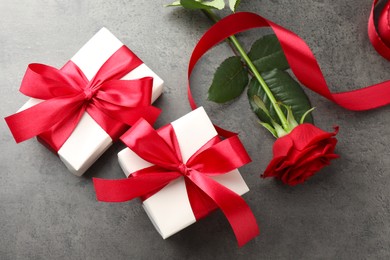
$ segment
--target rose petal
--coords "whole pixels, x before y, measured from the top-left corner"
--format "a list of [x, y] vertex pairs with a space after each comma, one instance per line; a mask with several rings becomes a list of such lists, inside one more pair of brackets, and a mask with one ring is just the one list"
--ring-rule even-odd
[[294, 147], [299, 150], [303, 150], [306, 147], [312, 144], [331, 137], [335, 135], [336, 135], [338, 130], [335, 130], [335, 132], [331, 133], [324, 131], [321, 129], [311, 124], [307, 123], [298, 126], [294, 128], [288, 136], [292, 139], [294, 143]]
[[290, 151], [293, 147], [294, 144], [293, 141], [289, 135], [286, 135], [276, 140], [273, 146], [273, 156], [274, 158], [278, 157], [282, 157], [287, 156]]
[[[333, 154], [334, 149], [335, 149], [334, 144], [330, 143], [332, 144], [328, 144], [324, 147], [319, 146], [314, 148], [316, 149], [305, 150], [305, 153], [302, 153], [299, 159], [295, 162], [295, 166], [298, 167], [299, 167], [303, 164], [316, 160], [317, 158], [324, 157], [328, 158], [327, 155], [329, 154]], [[333, 160], [336, 157], [332, 157]]]
[[338, 158], [338, 155], [334, 154], [316, 154], [312, 155], [306, 160], [301, 161], [300, 165], [294, 165], [294, 166], [284, 170], [284, 172], [277, 172], [277, 174], [284, 183], [293, 186], [303, 182], [312, 176], [324, 167], [330, 164], [330, 160], [333, 159]]
[[285, 160], [285, 157], [281, 156], [283, 157], [273, 158], [271, 161], [264, 172], [261, 176], [262, 178], [273, 177], [279, 176], [279, 175], [275, 169], [280, 168], [277, 165], [281, 163]]
[[290, 177], [287, 184], [293, 186], [302, 183], [308, 179], [310, 177], [314, 175], [314, 174], [325, 166], [324, 164], [315, 164], [313, 165], [306, 165], [302, 167], [300, 167], [291, 171], [293, 174], [290, 173]]
[[283, 174], [279, 175], [279, 178], [283, 183], [288, 184], [290, 183], [290, 175], [291, 169], [287, 169], [289, 170], [286, 170]]
[[333, 154], [338, 140], [332, 137], [321, 141], [318, 143], [313, 144], [310, 146], [301, 151], [297, 151], [300, 153], [294, 158], [297, 166], [303, 161], [310, 160], [314, 156], [320, 155]]

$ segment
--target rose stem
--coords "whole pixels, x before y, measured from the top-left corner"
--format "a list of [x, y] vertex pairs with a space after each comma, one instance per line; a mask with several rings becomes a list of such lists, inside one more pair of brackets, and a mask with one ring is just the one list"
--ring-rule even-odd
[[[275, 110], [281, 122], [283, 127], [286, 131], [290, 131], [287, 121], [287, 119], [276, 100], [273, 94], [268, 86], [258, 71], [253, 63], [248, 56], [240, 43], [234, 35], [233, 35], [228, 38], [230, 47], [234, 46], [244, 60], [246, 64], [252, 72], [255, 77], [258, 81], [269, 99]], [[214, 22], [217, 23], [220, 19], [215, 13], [208, 9], [202, 9], [202, 12], [210, 19]]]

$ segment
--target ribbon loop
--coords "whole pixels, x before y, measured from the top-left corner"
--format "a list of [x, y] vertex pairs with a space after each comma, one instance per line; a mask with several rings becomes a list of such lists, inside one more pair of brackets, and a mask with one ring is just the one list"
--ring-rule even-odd
[[56, 97], [72, 95], [77, 94], [80, 90], [78, 86], [86, 83], [85, 79], [77, 77], [73, 78], [66, 74], [62, 73], [62, 71], [52, 67], [46, 65], [34, 63], [33, 64], [29, 64], [21, 84], [20, 92], [27, 96], [34, 98], [46, 100], [52, 98]]
[[190, 157], [187, 163], [187, 166], [195, 170], [201, 170], [205, 174], [212, 176], [226, 173], [231, 171], [251, 162], [251, 160], [244, 147], [239, 139], [237, 135], [221, 141], [220, 141], [212, 146], [197, 153]]
[[[123, 143], [133, 151], [140, 157], [145, 160], [160, 167], [172, 170], [177, 170], [178, 166], [182, 164], [181, 158], [178, 158], [177, 153], [173, 150], [178, 147], [173, 146], [170, 144], [155, 130], [153, 128], [146, 120], [140, 119], [136, 124], [123, 135], [120, 138]], [[165, 132], [169, 135], [174, 135], [173, 128], [172, 130]]]

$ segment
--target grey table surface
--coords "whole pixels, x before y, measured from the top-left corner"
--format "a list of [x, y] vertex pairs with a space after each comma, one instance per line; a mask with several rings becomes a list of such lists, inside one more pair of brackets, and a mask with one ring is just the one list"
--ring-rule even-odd
[[[345, 110], [306, 89], [315, 110], [316, 125], [330, 131], [333, 125], [340, 125], [337, 152], [341, 157], [303, 185], [288, 188], [273, 180], [258, 178], [272, 157], [273, 138], [257, 124], [256, 118], [250, 111], [245, 94], [234, 102], [224, 105], [214, 104], [206, 100], [207, 88], [211, 81], [213, 72], [220, 62], [231, 53], [227, 46], [220, 45], [205, 56], [199, 64], [193, 77], [194, 95], [198, 103], [203, 105], [214, 122], [233, 131], [237, 131], [254, 161], [240, 170], [251, 191], [243, 196], [252, 209], [261, 227], [261, 235], [239, 250], [229, 224], [221, 213], [217, 212], [165, 240], [159, 236], [138, 201], [113, 204], [96, 202], [91, 177], [118, 178], [124, 177], [117, 160], [117, 152], [125, 147], [121, 144], [115, 144], [81, 177], [72, 176], [58, 158], [33, 139], [16, 145], [4, 121], [0, 124], [0, 259], [259, 259], [389, 259], [390, 255], [390, 115], [390, 107], [359, 113]], [[45, 0], [0, 0], [0, 7], [0, 116], [4, 117], [13, 113], [28, 99], [17, 91], [27, 65], [33, 61], [60, 67], [99, 29], [105, 26], [127, 45], [166, 81], [164, 94], [155, 104], [164, 111], [155, 126], [161, 126], [182, 116], [190, 110], [186, 97], [186, 69], [190, 54], [196, 42], [212, 23], [200, 13], [162, 7], [170, 1], [113, 1], [91, 0], [50, 1]], [[314, 52], [332, 91], [351, 90], [389, 79], [390, 64], [377, 54], [368, 41], [366, 25], [372, 1], [368, 0], [263, 0], [259, 1], [242, 1], [239, 10], [256, 12], [295, 32], [305, 40]], [[270, 30], [255, 30], [239, 35], [245, 47]]]

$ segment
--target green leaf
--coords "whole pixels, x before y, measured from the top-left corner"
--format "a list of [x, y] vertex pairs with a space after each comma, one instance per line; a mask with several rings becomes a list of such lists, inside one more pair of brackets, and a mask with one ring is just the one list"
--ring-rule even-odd
[[176, 0], [178, 1], [175, 1], [170, 4], [164, 5], [164, 7], [174, 7], [181, 6], [180, 1], [181, 0]]
[[307, 115], [311, 113], [311, 112], [315, 110], [315, 107], [314, 107], [310, 109], [303, 114], [300, 120], [300, 124], [303, 124], [305, 121]]
[[297, 126], [298, 126], [298, 124], [294, 117], [292, 110], [290, 106], [286, 106], [287, 112], [287, 121], [289, 128], [290, 126], [290, 131]]
[[219, 103], [223, 103], [231, 100], [241, 95], [248, 83], [248, 74], [246, 69], [243, 65], [239, 57], [234, 56], [228, 58], [224, 61], [222, 63], [215, 72], [212, 84], [208, 92], [208, 99], [215, 102]]
[[186, 0], [180, 0], [180, 4], [185, 8], [193, 10], [202, 9], [216, 9], [220, 10], [224, 8], [225, 6], [225, 4], [224, 0], [220, 0], [206, 1]]
[[270, 117], [270, 115], [268, 109], [267, 109], [265, 104], [261, 98], [259, 96], [255, 95], [253, 97], [253, 101], [257, 107], [261, 109], [266, 115]]
[[[291, 108], [294, 118], [300, 119], [306, 112], [311, 109], [310, 101], [309, 100], [299, 84], [286, 72], [278, 69], [275, 69], [271, 71], [261, 73], [261, 74], [277, 101]], [[247, 93], [251, 108], [262, 122], [272, 124], [272, 121], [261, 108], [258, 107], [254, 101], [254, 96], [257, 96], [261, 98], [269, 112], [271, 116], [277, 123], [281, 124], [281, 123], [272, 105], [256, 78], [252, 78], [249, 84], [248, 91]], [[314, 123], [311, 114], [308, 114], [304, 120], [309, 123]], [[282, 110], [287, 114], [286, 108], [282, 106]]]
[[276, 131], [272, 126], [267, 123], [266, 123], [259, 121], [260, 126], [261, 125], [269, 131], [274, 137], [278, 138], [277, 132]]
[[[253, 96], [253, 101], [257, 108], [262, 110], [268, 118], [272, 125], [272, 126], [268, 123], [267, 123], [260, 121], [259, 122], [262, 126], [266, 128], [273, 136], [277, 138], [286, 135], [287, 133], [279, 124], [274, 121], [264, 103], [262, 99], [256, 95]], [[291, 120], [292, 114], [291, 107], [285, 106], [288, 111], [287, 120], [290, 124], [289, 120], [289, 116]], [[296, 125], [295, 124], [294, 127], [298, 124], [295, 121]]]
[[242, 0], [229, 0], [229, 6], [232, 12], [235, 12], [237, 8], [241, 1]]
[[283, 51], [279, 42], [277, 38], [274, 34], [270, 34], [263, 37], [259, 39], [252, 45], [251, 49], [248, 54], [254, 65], [255, 65], [259, 72], [269, 71], [276, 68], [281, 70], [285, 70], [289, 68], [289, 65], [286, 59]]

